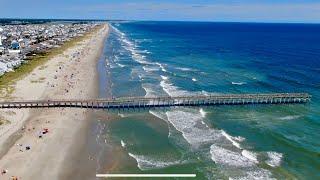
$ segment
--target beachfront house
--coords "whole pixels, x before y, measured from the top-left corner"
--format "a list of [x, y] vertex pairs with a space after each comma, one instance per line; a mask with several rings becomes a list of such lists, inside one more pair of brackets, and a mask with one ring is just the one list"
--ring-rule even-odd
[[2, 37], [0, 34], [0, 55], [4, 54], [5, 50], [5, 49], [2, 43]]
[[19, 42], [18, 42], [15, 40], [14, 39], [11, 43], [11, 49], [16, 50], [20, 49], [20, 46]]
[[12, 41], [11, 42], [10, 49], [8, 49], [8, 50], [10, 54], [15, 53], [20, 53], [20, 45], [18, 41], [14, 40]]

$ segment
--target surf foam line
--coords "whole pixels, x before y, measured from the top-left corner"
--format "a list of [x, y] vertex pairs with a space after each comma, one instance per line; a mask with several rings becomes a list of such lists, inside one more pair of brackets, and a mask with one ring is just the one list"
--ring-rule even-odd
[[130, 153], [128, 153], [128, 155], [136, 160], [139, 169], [144, 171], [147, 170], [155, 169], [159, 169], [171, 166], [177, 165], [183, 163], [183, 162], [179, 160], [175, 161], [165, 161], [159, 160], [149, 157], [141, 155], [137, 155]]
[[[142, 50], [138, 49], [138, 45], [135, 43], [129, 40], [125, 33], [121, 32], [120, 30], [113, 26], [110, 27], [113, 29], [117, 36], [119, 41], [122, 42], [123, 46], [123, 48], [127, 50], [131, 55], [132, 59], [140, 64], [145, 65], [141, 68], [147, 73], [152, 73], [160, 70], [163, 72], [167, 72], [167, 71], [164, 66], [165, 65], [158, 62], [151, 62], [147, 61], [146, 56], [141, 54], [150, 54], [152, 53], [147, 50]], [[139, 78], [142, 80], [142, 78], [140, 78], [144, 76], [144, 74], [140, 74]], [[122, 66], [118, 64], [118, 66], [123, 67], [125, 66]]]
[[116, 63], [118, 66], [122, 68], [126, 66], [125, 65], [118, 63]]
[[297, 115], [293, 115], [291, 116], [286, 116], [278, 118], [281, 120], [294, 120], [299, 118], [302, 116]]
[[196, 176], [196, 174], [96, 174], [96, 177], [99, 178], [117, 177], [139, 177], [143, 178], [147, 177], [156, 178], [162, 178], [171, 177], [176, 178], [174, 177], [181, 178], [191, 178], [191, 177], [195, 178]]
[[145, 97], [155, 97], [159, 94], [155, 89], [151, 83], [144, 83], [141, 85], [145, 92], [146, 92]]
[[248, 84], [246, 82], [231, 82], [232, 85], [241, 85]]
[[221, 133], [217, 130], [211, 129], [205, 126], [202, 122], [202, 118], [199, 112], [195, 112], [194, 110], [185, 109], [185, 111], [179, 110], [175, 110], [167, 111], [166, 114], [168, 120], [177, 131], [181, 132], [182, 135], [185, 140], [192, 146], [196, 149], [203, 145], [210, 144], [214, 143], [216, 141], [222, 137]]
[[200, 108], [199, 113], [200, 113], [202, 118], [205, 118], [207, 113], [207, 112], [204, 111], [203, 108]]
[[174, 86], [172, 83], [168, 83], [168, 77], [164, 77], [166, 78], [161, 78], [163, 79], [160, 83], [160, 85], [166, 93], [170, 96], [186, 96], [190, 94], [189, 92], [183, 90], [179, 90], [178, 87]]
[[196, 71], [194, 69], [183, 67], [178, 67], [174, 68], [182, 71]]
[[121, 141], [121, 145], [124, 149], [126, 147], [126, 143], [122, 140]]
[[159, 71], [159, 67], [149, 66], [143, 66], [142, 69], [143, 67], [144, 71], [149, 72]]
[[139, 50], [137, 49], [137, 45], [133, 42], [129, 40], [125, 34], [126, 33], [121, 32], [120, 30], [113, 26], [111, 26], [112, 30], [114, 30], [114, 31], [118, 37], [118, 38], [122, 43], [123, 47], [128, 51], [130, 52], [132, 59], [141, 64], [150, 65], [155, 65], [155, 63], [148, 62], [146, 59], [146, 56], [139, 54], [142, 53], [146, 53], [149, 51], [145, 50]]
[[[223, 173], [226, 173], [229, 177], [229, 179], [272, 179], [272, 173], [268, 170], [259, 167], [255, 164], [257, 163], [255, 159], [251, 159], [246, 157], [243, 152], [248, 153], [252, 153], [250, 152], [242, 151], [242, 153], [241, 153], [224, 148], [219, 145], [215, 144], [214, 144], [210, 146], [210, 150], [211, 158], [216, 164], [222, 167], [221, 169]], [[237, 172], [236, 175], [232, 173]]]
[[161, 71], [166, 72], [167, 72], [167, 71], [162, 64], [157, 62], [156, 64], [160, 67]]
[[178, 87], [174, 85], [174, 84], [170, 82], [170, 77], [161, 75], [160, 76], [162, 80], [161, 82], [160, 80], [160, 85], [165, 92], [170, 96], [184, 96], [201, 95], [207, 96], [212, 95], [217, 95], [217, 93], [210, 93], [203, 90], [201, 91], [189, 92], [191, 91], [182, 90]]

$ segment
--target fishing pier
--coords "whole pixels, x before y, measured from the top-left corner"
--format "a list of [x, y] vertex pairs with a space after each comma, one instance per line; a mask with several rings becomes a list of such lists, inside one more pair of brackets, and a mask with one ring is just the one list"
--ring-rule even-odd
[[283, 104], [306, 103], [311, 100], [311, 96], [307, 93], [275, 93], [271, 94], [224, 94], [205, 96], [187, 96], [171, 97], [167, 96], [157, 97], [125, 97], [121, 98], [101, 99], [93, 99], [83, 100], [79, 99], [69, 100], [48, 100], [8, 101], [4, 101], [0, 102], [0, 108], [63, 108], [67, 107], [74, 108], [83, 108], [106, 109], [145, 108], [165, 107], [194, 106], [206, 106], [229, 105], [238, 105], [261, 104]]

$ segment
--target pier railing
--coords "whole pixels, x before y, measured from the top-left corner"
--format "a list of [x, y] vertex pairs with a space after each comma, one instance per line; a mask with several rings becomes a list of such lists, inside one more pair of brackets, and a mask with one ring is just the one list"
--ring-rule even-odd
[[311, 100], [311, 96], [307, 93], [275, 93], [271, 94], [224, 94], [205, 96], [201, 95], [197, 96], [185, 96], [171, 97], [167, 96], [155, 97], [127, 97], [107, 99], [91, 99], [83, 100], [79, 99], [69, 100], [34, 100], [8, 101], [4, 101], [0, 102], [0, 108], [37, 108], [64, 107], [87, 108], [117, 109], [126, 108], [142, 108], [163, 107], [186, 106], [203, 106], [226, 105], [235, 105], [258, 104], [279, 104], [302, 103], [306, 103]]

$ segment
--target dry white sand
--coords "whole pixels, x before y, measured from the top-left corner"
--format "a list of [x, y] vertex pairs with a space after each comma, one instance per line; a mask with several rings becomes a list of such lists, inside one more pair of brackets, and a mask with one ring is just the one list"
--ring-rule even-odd
[[[88, 109], [34, 109], [34, 110], [22, 109], [0, 110], [0, 117], [11, 122], [0, 126], [0, 170], [6, 169], [9, 171], [4, 175], [0, 175], [0, 179], [8, 179], [12, 176], [16, 176], [20, 179], [28, 180], [43, 179], [72, 179], [70, 174], [82, 169], [83, 164], [78, 164], [81, 162], [87, 163], [88, 157], [79, 158], [78, 153], [83, 153], [84, 150], [79, 148], [84, 147], [82, 139], [86, 137], [88, 121], [89, 111]], [[101, 29], [75, 46], [64, 51], [63, 53], [52, 58], [42, 66], [37, 68], [31, 73], [17, 82], [14, 86], [15, 90], [10, 97], [17, 100], [54, 99], [87, 99], [96, 97], [98, 91], [96, 66], [98, 58], [100, 57], [104, 42], [109, 30], [108, 26], [104, 25]], [[41, 138], [37, 137], [44, 128], [48, 128], [50, 131]], [[26, 146], [30, 146], [31, 150], [26, 150]]]

